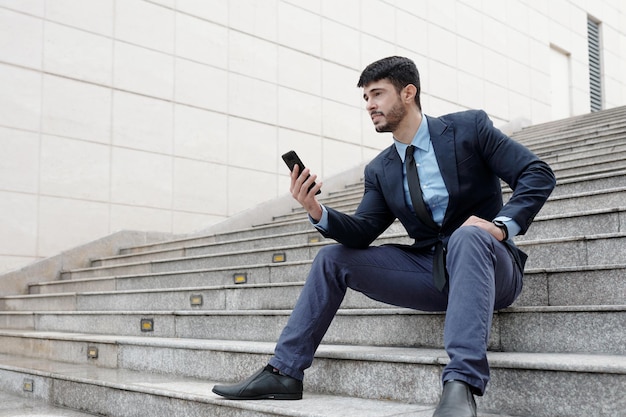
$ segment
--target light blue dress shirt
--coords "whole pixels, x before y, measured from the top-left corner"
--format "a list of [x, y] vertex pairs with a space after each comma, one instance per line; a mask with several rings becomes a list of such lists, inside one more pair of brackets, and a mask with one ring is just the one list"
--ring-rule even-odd
[[[449, 202], [449, 195], [442, 177], [431, 141], [426, 117], [424, 116], [411, 144], [416, 147], [414, 155], [417, 166], [424, 201], [434, 220], [437, 224], [441, 225]], [[406, 173], [405, 157], [406, 149], [409, 145], [399, 142], [394, 137], [394, 144], [403, 164], [403, 185], [406, 204], [414, 211], [410, 195]], [[516, 236], [521, 229], [515, 221], [505, 216], [500, 216], [495, 219], [504, 222], [508, 230], [509, 238]], [[316, 223], [310, 218], [313, 225], [324, 232], [328, 231], [328, 212], [322, 204], [322, 218]]]
[[[422, 117], [420, 125], [413, 139], [411, 144], [416, 147], [414, 154], [424, 202], [431, 213], [434, 221], [441, 226], [448, 205], [449, 195], [439, 168], [435, 153], [432, 145], [426, 117]], [[394, 144], [403, 163], [403, 183], [405, 199], [408, 206], [413, 210], [413, 207], [408, 185], [406, 170], [405, 158], [406, 150], [409, 145], [399, 142], [394, 137]]]

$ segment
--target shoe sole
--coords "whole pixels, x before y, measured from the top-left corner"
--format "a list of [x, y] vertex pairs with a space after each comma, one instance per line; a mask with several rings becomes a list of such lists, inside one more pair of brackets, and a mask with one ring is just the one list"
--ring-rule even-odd
[[213, 389], [212, 392], [223, 397], [227, 399], [234, 400], [261, 400], [265, 399], [280, 400], [298, 400], [302, 399], [302, 393], [284, 393], [268, 394], [264, 394], [252, 397], [248, 397], [232, 396], [227, 394], [221, 393]]

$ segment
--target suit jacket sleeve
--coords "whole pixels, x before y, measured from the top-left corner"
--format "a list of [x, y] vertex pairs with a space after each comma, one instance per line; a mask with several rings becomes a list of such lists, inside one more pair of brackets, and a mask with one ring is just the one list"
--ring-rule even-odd
[[555, 186], [555, 177], [549, 166], [521, 144], [511, 139], [495, 128], [485, 112], [478, 110], [476, 118], [477, 134], [482, 151], [483, 158], [497, 176], [507, 183], [513, 191], [512, 196], [496, 216], [506, 216], [512, 218], [521, 228], [520, 234], [524, 234], [547, 199]]
[[381, 191], [372, 167], [369, 165], [365, 168], [364, 195], [353, 216], [346, 214], [328, 207], [328, 231], [320, 231], [325, 237], [331, 238], [344, 245], [353, 248], [366, 248], [383, 232], [392, 224], [396, 217], [390, 210]]

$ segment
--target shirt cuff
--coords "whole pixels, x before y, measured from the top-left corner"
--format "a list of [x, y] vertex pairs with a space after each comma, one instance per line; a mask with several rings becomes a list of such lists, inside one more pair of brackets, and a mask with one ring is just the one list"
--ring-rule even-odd
[[309, 215], [309, 219], [312, 225], [322, 232], [327, 232], [328, 230], [328, 212], [324, 205], [320, 204], [320, 205], [322, 209], [322, 215], [319, 221], [315, 222], [313, 218]]
[[494, 219], [494, 221], [501, 221], [506, 225], [508, 233], [509, 239], [514, 237], [515, 236], [520, 232], [521, 228], [514, 220], [507, 216], [499, 216]]

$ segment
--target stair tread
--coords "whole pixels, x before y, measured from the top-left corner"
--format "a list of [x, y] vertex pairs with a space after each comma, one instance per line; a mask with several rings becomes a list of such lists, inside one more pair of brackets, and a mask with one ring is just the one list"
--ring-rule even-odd
[[[0, 368], [12, 371], [57, 379], [102, 386], [132, 392], [163, 396], [175, 399], [235, 408], [246, 411], [273, 414], [280, 416], [321, 417], [343, 417], [347, 415], [373, 416], [393, 416], [406, 415], [430, 417], [436, 405], [409, 404], [386, 400], [365, 399], [304, 392], [302, 401], [277, 401], [269, 400], [247, 401], [235, 401], [227, 400], [212, 393], [211, 389], [218, 381], [212, 381], [119, 369], [101, 368], [87, 364], [78, 365], [48, 360], [31, 359], [12, 355], [0, 354]], [[494, 414], [479, 414], [483, 416], [499, 416]]]

